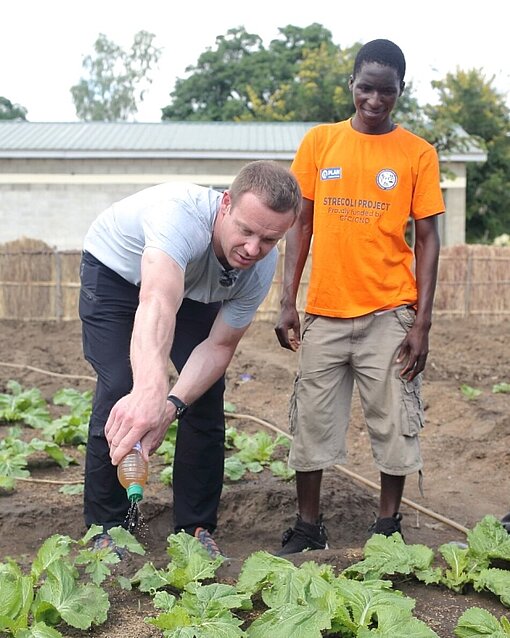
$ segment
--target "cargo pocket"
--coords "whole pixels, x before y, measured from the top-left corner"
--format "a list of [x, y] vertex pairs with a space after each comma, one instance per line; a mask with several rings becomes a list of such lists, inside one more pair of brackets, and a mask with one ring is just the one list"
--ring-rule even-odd
[[416, 314], [415, 310], [411, 307], [405, 307], [394, 310], [398, 320], [406, 332], [409, 332], [413, 325], [414, 325]]
[[290, 434], [294, 435], [296, 427], [297, 415], [297, 388], [300, 378], [298, 374], [294, 381], [293, 389], [289, 403], [289, 411], [288, 415], [289, 421], [289, 428]]
[[423, 403], [420, 395], [421, 383], [421, 377], [417, 377], [410, 382], [401, 379], [402, 387], [402, 416], [401, 421], [402, 433], [404, 436], [413, 437], [419, 434], [424, 425], [424, 414]]
[[305, 314], [302, 322], [301, 329], [301, 339], [317, 318], [317, 315], [306, 313]]

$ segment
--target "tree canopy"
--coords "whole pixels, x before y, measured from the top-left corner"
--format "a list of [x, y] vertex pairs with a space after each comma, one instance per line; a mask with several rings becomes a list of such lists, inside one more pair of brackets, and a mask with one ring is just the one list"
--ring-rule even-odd
[[26, 108], [18, 104], [13, 104], [9, 99], [0, 96], [0, 120], [26, 120], [27, 110]]
[[153, 45], [154, 35], [145, 31], [139, 31], [135, 36], [130, 50], [126, 51], [102, 34], [99, 35], [94, 45], [94, 55], [87, 55], [82, 62], [87, 76], [80, 79], [79, 83], [70, 88], [77, 116], [85, 121], [106, 121], [125, 120], [137, 112], [139, 102], [143, 101], [146, 86], [152, 82], [151, 73], [157, 66], [162, 50]]
[[[209, 48], [200, 55], [196, 64], [187, 67], [188, 78], [178, 79], [171, 94], [171, 103], [163, 109], [163, 119], [177, 120], [234, 121], [287, 121], [332, 122], [348, 118], [355, 112], [348, 84], [348, 79], [353, 67], [355, 56], [362, 44], [358, 42], [343, 49], [333, 42], [331, 32], [320, 24], [314, 23], [306, 27], [287, 26], [279, 29], [279, 34], [266, 49], [259, 35], [249, 33], [242, 27], [231, 29], [216, 39], [214, 48]], [[413, 121], [419, 119], [419, 110], [410, 85], [399, 104], [398, 113], [403, 119]]]
[[481, 69], [472, 69], [465, 71], [457, 68], [456, 73], [449, 73], [442, 81], [433, 81], [432, 86], [439, 91], [439, 105], [428, 109], [434, 129], [438, 130], [448, 124], [461, 126], [469, 135], [480, 140], [487, 151], [488, 158], [485, 163], [468, 165], [467, 174], [467, 241], [491, 240], [510, 230], [510, 191], [508, 187], [510, 180], [510, 112], [504, 97], [494, 87], [494, 76], [487, 79]]

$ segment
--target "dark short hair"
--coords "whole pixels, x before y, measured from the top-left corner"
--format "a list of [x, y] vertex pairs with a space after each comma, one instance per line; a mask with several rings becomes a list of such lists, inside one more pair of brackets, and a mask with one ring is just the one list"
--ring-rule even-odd
[[404, 80], [406, 68], [406, 63], [404, 55], [402, 51], [396, 44], [389, 40], [385, 39], [377, 39], [369, 42], [362, 46], [356, 56], [354, 64], [353, 75], [356, 76], [364, 63], [375, 62], [395, 69], [400, 81]]
[[234, 205], [241, 195], [247, 192], [253, 193], [268, 207], [276, 212], [286, 212], [292, 209], [297, 216], [301, 208], [302, 200], [300, 187], [295, 177], [288, 169], [274, 161], [264, 160], [259, 160], [248, 163], [244, 166], [235, 178], [229, 190], [232, 203]]

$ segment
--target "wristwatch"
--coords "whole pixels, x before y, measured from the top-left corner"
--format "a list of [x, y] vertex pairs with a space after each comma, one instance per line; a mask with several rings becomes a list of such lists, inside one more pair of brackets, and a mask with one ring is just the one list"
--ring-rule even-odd
[[188, 408], [188, 405], [175, 396], [171, 394], [167, 396], [167, 401], [171, 402], [176, 408], [176, 418], [180, 418], [184, 415]]

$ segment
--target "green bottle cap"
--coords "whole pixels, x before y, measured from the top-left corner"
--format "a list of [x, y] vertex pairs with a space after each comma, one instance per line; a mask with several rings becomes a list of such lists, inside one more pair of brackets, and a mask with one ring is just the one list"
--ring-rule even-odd
[[132, 483], [134, 484], [129, 485], [127, 489], [127, 494], [128, 498], [131, 502], [136, 503], [143, 499], [143, 486], [137, 483]]

